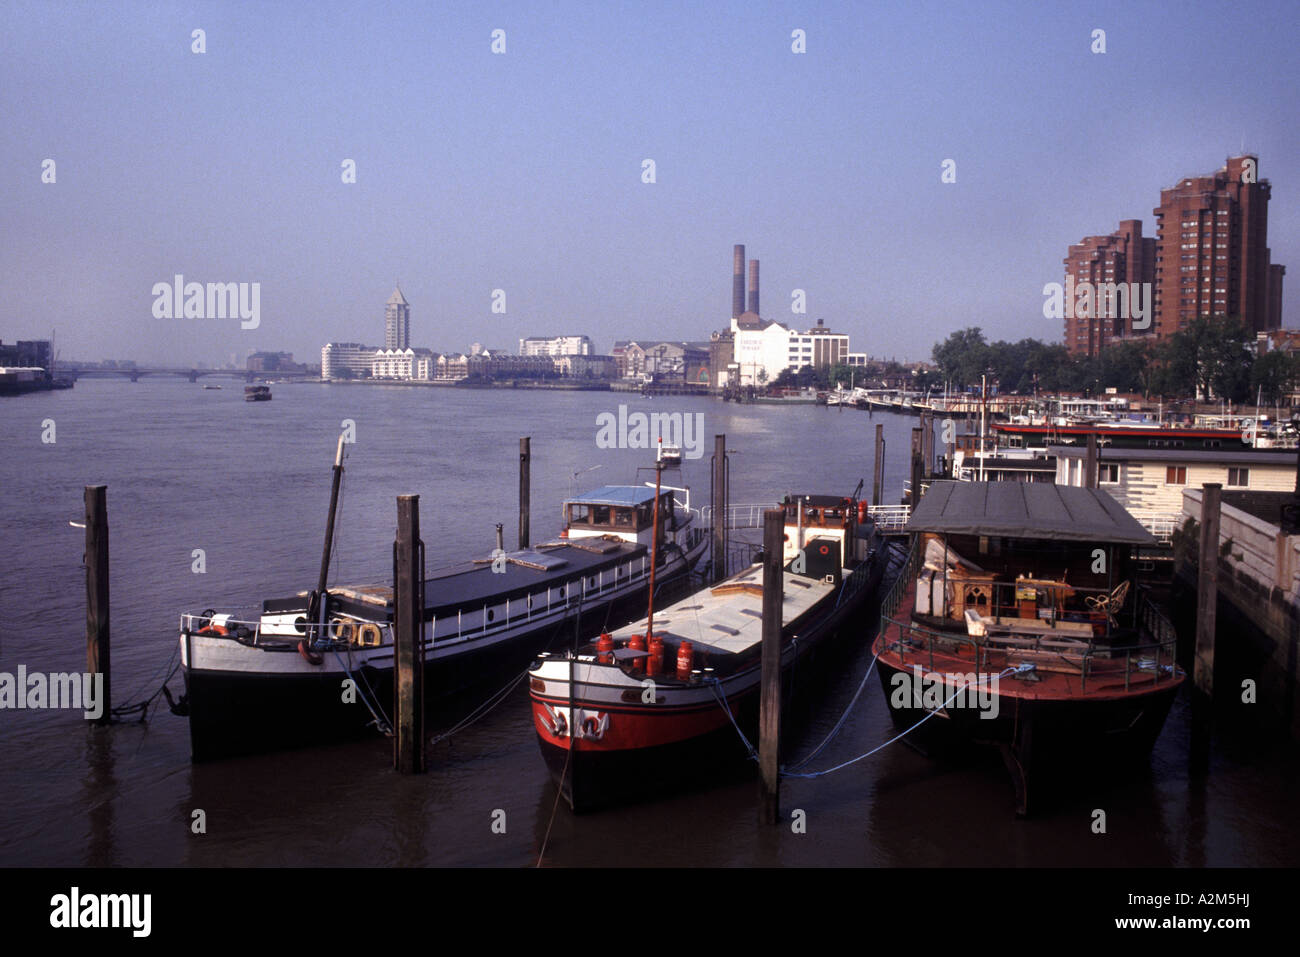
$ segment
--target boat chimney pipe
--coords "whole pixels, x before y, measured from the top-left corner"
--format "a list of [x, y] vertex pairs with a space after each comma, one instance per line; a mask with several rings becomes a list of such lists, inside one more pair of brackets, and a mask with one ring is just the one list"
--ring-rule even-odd
[[496, 549], [500, 552], [504, 552], [504, 542], [503, 523], [496, 523]]

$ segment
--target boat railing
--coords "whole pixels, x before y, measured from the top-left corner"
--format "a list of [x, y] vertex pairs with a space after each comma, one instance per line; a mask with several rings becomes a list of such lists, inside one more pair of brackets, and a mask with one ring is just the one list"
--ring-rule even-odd
[[[1029, 644], [1008, 646], [991, 637], [977, 638], [957, 632], [942, 632], [899, 618], [882, 616], [882, 629], [892, 627], [898, 629], [894, 636], [886, 639], [883, 649], [896, 652], [903, 666], [926, 664], [931, 672], [935, 671], [935, 651], [951, 660], [954, 651], [969, 650], [974, 673], [983, 674], [997, 670], [1016, 659], [1032, 661], [1036, 657], [1044, 659], [1052, 670], [1066, 669], [1079, 677], [1081, 691], [1086, 692], [1089, 679], [1116, 682], [1122, 674], [1125, 692], [1129, 691], [1134, 678], [1149, 676], [1151, 685], [1182, 680], [1183, 673], [1176, 663], [1176, 641], [1170, 639], [1127, 647], [1119, 651], [1084, 648], [1072, 651], [1054, 646], [1045, 648], [1040, 646], [1044, 636]], [[1118, 666], [1122, 652], [1123, 667]]]
[[[985, 577], [968, 577], [949, 574], [941, 597], [943, 611], [934, 613], [940, 617], [952, 609], [976, 611], [985, 623], [992, 622], [999, 627], [1011, 627], [1015, 621], [1025, 622], [1025, 630], [1045, 628], [1064, 633], [1082, 634], [1084, 625], [1092, 626], [1088, 634], [1105, 640], [1107, 644], [1137, 630], [1139, 626], [1137, 600], [1131, 594], [1131, 582], [1120, 582], [1109, 589], [1071, 584], [1064, 580], [1019, 578], [1013, 581], [990, 580]], [[936, 580], [942, 581], [943, 572], [934, 571]], [[920, 575], [919, 567], [913, 574]]]
[[919, 547], [914, 536], [903, 566], [881, 603], [882, 633], [884, 628], [884, 622], [893, 615], [901, 604], [908, 588], [912, 583], [920, 566], [923, 551]]
[[391, 622], [351, 618], [322, 624], [304, 622], [287, 626], [291, 630], [267, 632], [261, 621], [240, 619], [224, 615], [213, 616], [184, 612], [180, 617], [180, 630], [182, 634], [201, 634], [209, 627], [222, 629], [214, 633], [224, 637], [230, 637], [255, 647], [268, 642], [306, 639], [314, 648], [336, 644], [340, 647], [353, 644], [362, 626], [373, 625], [380, 630], [380, 644], [390, 644], [394, 641]]

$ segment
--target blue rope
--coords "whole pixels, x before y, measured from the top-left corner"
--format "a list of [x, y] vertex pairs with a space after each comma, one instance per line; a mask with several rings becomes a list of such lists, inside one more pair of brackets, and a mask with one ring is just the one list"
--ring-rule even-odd
[[[782, 769], [781, 776], [811, 779], [827, 775], [864, 759], [906, 736], [938, 713], [937, 709], [932, 711], [911, 727], [873, 749], [850, 760], [825, 770], [816, 772], [799, 773]], [[999, 678], [1034, 670], [1035, 666], [1029, 663], [1025, 663], [1018, 666], [1008, 668], [994, 677]], [[966, 690], [970, 685], [963, 685], [939, 707], [946, 707]], [[977, 684], [982, 683], [986, 679], [981, 679]]]
[[[336, 647], [334, 654], [340, 665], [361, 693], [361, 699], [371, 713], [373, 721], [383, 734], [391, 734], [391, 725], [385, 716], [381, 718], [376, 712], [377, 703], [372, 707], [371, 702], [365, 691], [370, 691], [369, 684], [365, 682], [363, 675], [361, 681], [357, 680], [348, 664], [344, 662]], [[361, 690], [363, 681], [365, 690]]]
[[818, 746], [814, 750], [801, 760], [788, 766], [792, 771], [800, 769], [822, 752], [843, 727], [866, 686], [878, 659], [878, 655], [874, 655], [859, 686], [838, 722]]
[[745, 747], [748, 753], [748, 759], [757, 760], [757, 752], [738, 725], [731, 711], [724, 695], [719, 693], [720, 681], [715, 677], [708, 680], [711, 690], [731, 722]]

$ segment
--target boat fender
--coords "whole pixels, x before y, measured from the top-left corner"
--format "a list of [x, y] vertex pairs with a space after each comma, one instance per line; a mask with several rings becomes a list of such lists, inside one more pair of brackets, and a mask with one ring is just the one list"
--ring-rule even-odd
[[321, 665], [323, 662], [323, 656], [311, 650], [308, 646], [304, 638], [297, 643], [297, 649], [300, 655], [312, 665]]

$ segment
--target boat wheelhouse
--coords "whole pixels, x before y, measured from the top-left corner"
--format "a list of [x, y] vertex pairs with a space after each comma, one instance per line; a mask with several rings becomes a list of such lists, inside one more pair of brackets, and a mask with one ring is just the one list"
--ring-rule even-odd
[[[489, 556], [463, 561], [424, 576], [423, 626], [426, 700], [430, 703], [520, 672], [539, 651], [588, 637], [643, 610], [652, 580], [652, 533], [656, 500], [660, 509], [655, 588], [679, 588], [707, 550], [707, 537], [684, 489], [656, 490], [639, 486], [607, 486], [565, 502], [566, 524], [557, 538], [511, 552], [499, 547]], [[181, 711], [189, 716], [193, 760], [314, 743], [373, 726], [388, 730], [394, 669], [393, 586], [389, 582], [333, 586], [265, 600], [255, 615], [210, 610], [180, 616], [181, 665], [187, 687]], [[339, 693], [350, 678], [352, 695]]]
[[1025, 814], [1041, 772], [1075, 768], [1093, 758], [1144, 757], [1149, 753], [1185, 675], [1175, 662], [1175, 632], [1144, 587], [1134, 587], [1137, 548], [1155, 546], [1155, 539], [1105, 491], [1037, 483], [944, 481], [932, 484], [908, 521], [912, 542], [906, 569], [883, 604], [881, 628], [875, 643], [882, 685], [896, 724], [925, 738], [959, 738], [999, 747], [1016, 786], [1018, 813]]
[[[761, 667], [763, 568], [761, 562], [661, 609], [651, 608], [644, 619], [567, 650], [542, 654], [530, 670], [530, 697], [540, 748], [560, 791], [572, 808], [579, 812], [647, 794], [746, 755], [735, 727], [753, 735], [757, 720]], [[858, 613], [879, 582], [884, 568], [884, 549], [866, 512], [855, 500], [829, 496], [791, 496], [782, 505], [786, 532], [783, 550], [782, 669], [789, 669], [819, 648]]]

